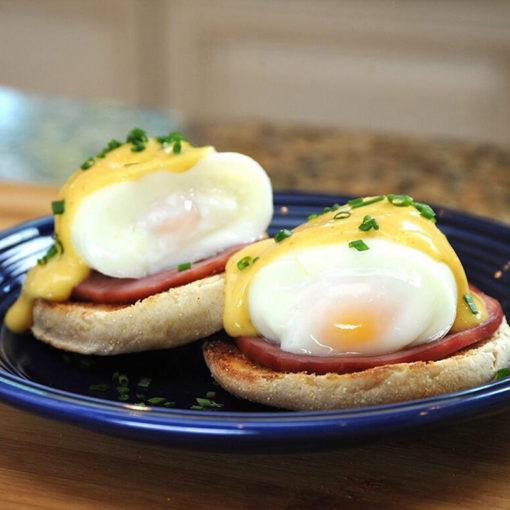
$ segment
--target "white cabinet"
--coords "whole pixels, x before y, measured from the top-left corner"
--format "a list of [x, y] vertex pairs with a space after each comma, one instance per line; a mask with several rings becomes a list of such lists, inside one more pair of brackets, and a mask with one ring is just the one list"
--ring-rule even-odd
[[138, 26], [136, 1], [130, 0], [0, 0], [0, 84], [14, 86], [25, 90], [53, 94], [91, 98], [107, 97], [129, 102], [137, 101], [139, 97], [138, 75], [137, 68], [140, 48], [137, 40]]
[[510, 2], [504, 1], [451, 0], [447, 1], [333, 0], [80, 0], [12, 1], [0, 0], [0, 33], [3, 40], [0, 56], [0, 82], [44, 91], [92, 97], [104, 96], [182, 110], [187, 117], [202, 119], [228, 119], [247, 118], [395, 132], [429, 136], [449, 136], [506, 142], [510, 140]]

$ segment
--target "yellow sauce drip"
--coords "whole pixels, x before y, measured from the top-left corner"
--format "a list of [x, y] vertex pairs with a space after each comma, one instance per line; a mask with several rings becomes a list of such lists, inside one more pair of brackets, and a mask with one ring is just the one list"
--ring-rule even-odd
[[[248, 297], [249, 287], [256, 273], [266, 265], [294, 250], [310, 247], [343, 243], [363, 239], [369, 247], [370, 239], [381, 238], [408, 246], [420, 250], [438, 261], [443, 262], [452, 270], [457, 286], [458, 297], [456, 318], [451, 331], [461, 331], [477, 325], [487, 319], [487, 313], [483, 302], [477, 295], [472, 295], [479, 312], [474, 315], [464, 299], [464, 295], [470, 293], [466, 276], [461, 263], [446, 237], [439, 231], [434, 222], [422, 216], [416, 208], [411, 206], [397, 207], [385, 199], [375, 203], [352, 209], [347, 205], [335, 211], [324, 214], [294, 229], [291, 236], [278, 243], [272, 238], [250, 245], [231, 257], [226, 268], [226, 276], [224, 326], [228, 334], [233, 337], [259, 334], [250, 319]], [[380, 228], [364, 232], [359, 229], [365, 215], [370, 215], [376, 219]], [[242, 271], [237, 266], [237, 262], [244, 257], [260, 258]], [[341, 211], [350, 211], [350, 217], [342, 219], [333, 219]]]
[[64, 251], [51, 258], [46, 264], [36, 266], [29, 271], [19, 298], [8, 311], [5, 320], [7, 327], [15, 332], [24, 332], [32, 326], [32, 313], [34, 300], [39, 299], [54, 301], [64, 301], [69, 298], [74, 287], [88, 277], [90, 269], [77, 253], [72, 243], [72, 231], [73, 219], [84, 198], [104, 187], [115, 183], [139, 179], [148, 174], [158, 171], [165, 171], [177, 173], [185, 172], [191, 168], [208, 153], [215, 150], [211, 147], [196, 148], [183, 141], [180, 154], [174, 154], [172, 147], [164, 148], [156, 139], [150, 139], [144, 151], [134, 153], [130, 142], [108, 153], [103, 159], [97, 159], [94, 165], [87, 170], [77, 170], [69, 179], [60, 191], [58, 199], [65, 202], [65, 213], [55, 216], [55, 232], [63, 247]]

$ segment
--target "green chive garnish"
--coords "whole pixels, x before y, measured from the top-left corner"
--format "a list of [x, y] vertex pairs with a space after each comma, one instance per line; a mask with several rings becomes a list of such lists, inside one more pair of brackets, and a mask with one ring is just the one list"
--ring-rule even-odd
[[308, 221], [310, 221], [317, 218], [318, 216], [319, 218], [319, 214], [315, 213], [313, 213], [308, 215]]
[[472, 314], [476, 315], [480, 312], [479, 311], [475, 302], [471, 294], [468, 293], [463, 296], [464, 300], [468, 306]]
[[172, 401], [168, 401], [163, 404], [163, 406], [168, 408], [173, 407], [175, 407], [176, 403], [177, 402]]
[[182, 149], [182, 141], [186, 141], [184, 137], [180, 132], [172, 132], [167, 135], [157, 137], [157, 140], [165, 147], [172, 145], [172, 149], [175, 155], [181, 153]]
[[206, 393], [206, 397], [209, 399], [211, 399], [215, 398], [216, 394], [216, 392], [214, 391], [210, 391]]
[[423, 203], [416, 202], [412, 205], [420, 212], [420, 215], [424, 217], [433, 221], [436, 221], [436, 215], [433, 209], [427, 204]]
[[363, 240], [356, 240], [349, 242], [348, 246], [357, 250], [358, 251], [364, 251], [369, 250], [369, 248], [365, 243]]
[[384, 199], [384, 195], [380, 195], [382, 196], [371, 197], [367, 197], [363, 198], [363, 197], [353, 199], [347, 202], [347, 203], [352, 209], [366, 206], [383, 200]]
[[278, 243], [291, 236], [292, 234], [293, 233], [289, 230], [287, 229], [283, 229], [278, 231], [274, 238], [275, 242], [279, 242]]
[[359, 230], [367, 232], [368, 231], [372, 229], [377, 230], [379, 230], [379, 225], [375, 218], [369, 215], [365, 215], [367, 216], [364, 216], [363, 221], [359, 226]]
[[111, 139], [108, 143], [107, 145], [107, 149], [110, 151], [111, 151], [121, 146], [122, 144], [121, 142], [115, 139]]
[[250, 266], [254, 261], [251, 256], [245, 256], [238, 261], [237, 264], [238, 269], [242, 271], [243, 270]]
[[137, 384], [137, 387], [141, 389], [148, 389], [152, 381], [152, 379], [147, 377], [141, 377]]
[[125, 401], [129, 400], [129, 395], [127, 394], [119, 394], [121, 395], [117, 395], [119, 396], [117, 397], [119, 401]]
[[391, 204], [401, 207], [404, 206], [408, 206], [413, 205], [414, 201], [413, 198], [408, 195], [402, 195], [388, 194], [387, 197]]
[[203, 408], [221, 408], [223, 405], [216, 402], [210, 399], [206, 398], [196, 398], [196, 403]]
[[128, 394], [130, 392], [129, 387], [125, 386], [118, 386], [116, 389], [119, 394]]
[[182, 263], [177, 266], [177, 270], [180, 272], [191, 269], [192, 265], [192, 263], [190, 262], [185, 262], [187, 263]]
[[92, 167], [95, 163], [95, 158], [93, 157], [88, 158], [80, 167], [83, 170], [87, 170]]
[[59, 201], [54, 201], [51, 203], [52, 211], [54, 215], [59, 215], [64, 213], [65, 211], [65, 203], [64, 199]]
[[499, 369], [496, 373], [496, 380], [500, 380], [506, 378], [510, 376], [510, 368], [501, 368], [503, 369]]
[[130, 131], [128, 135], [127, 134], [126, 142], [134, 144], [147, 143], [148, 141], [148, 137], [146, 132], [142, 129], [138, 128], [135, 128]]
[[129, 384], [129, 379], [127, 375], [123, 374], [118, 374], [117, 381], [119, 386], [128, 386]]
[[96, 157], [100, 158], [104, 158], [108, 153], [122, 145], [122, 143], [115, 139], [113, 139], [109, 141], [107, 145]]
[[101, 383], [99, 384], [93, 384], [89, 386], [89, 390], [93, 392], [99, 392], [103, 393], [108, 391], [109, 389], [109, 385], [107, 384]]
[[352, 214], [348, 211], [343, 210], [345, 211], [340, 211], [335, 214], [333, 218], [335, 220], [339, 220], [349, 218], [351, 215]]
[[143, 143], [136, 143], [131, 149], [132, 152], [140, 152], [144, 150], [145, 150], [145, 144]]
[[165, 397], [153, 397], [147, 400], [147, 404], [154, 406], [166, 404], [167, 400]]
[[43, 265], [47, 264], [50, 259], [54, 257], [58, 254], [64, 254], [64, 248], [62, 243], [56, 234], [53, 234], [52, 238], [55, 240], [55, 243], [51, 246], [43, 257], [37, 260], [37, 265]]

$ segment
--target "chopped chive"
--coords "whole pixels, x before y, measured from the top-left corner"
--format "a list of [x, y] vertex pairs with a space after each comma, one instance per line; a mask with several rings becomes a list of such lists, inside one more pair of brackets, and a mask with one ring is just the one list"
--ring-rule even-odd
[[144, 150], [145, 150], [146, 147], [144, 143], [139, 142], [135, 144], [134, 144], [132, 148], [131, 149], [132, 152], [140, 152]]
[[174, 154], [180, 154], [182, 150], [182, 142], [186, 140], [181, 133], [177, 132], [172, 132], [167, 135], [157, 137], [157, 140], [165, 147], [172, 145], [172, 149]]
[[210, 391], [206, 393], [206, 397], [209, 399], [211, 399], [215, 398], [216, 394], [216, 392], [214, 391]]
[[152, 381], [152, 379], [147, 377], [141, 377], [138, 382], [137, 385], [138, 388], [143, 389], [148, 389]]
[[204, 410], [204, 407], [203, 407], [199, 405], [194, 405], [190, 407], [190, 409], [195, 410]]
[[100, 158], [104, 158], [108, 153], [121, 146], [122, 144], [121, 142], [115, 139], [111, 139], [108, 143], [106, 147], [102, 149], [102, 150], [96, 157]]
[[190, 262], [185, 262], [187, 263], [182, 263], [177, 266], [177, 270], [180, 272], [185, 271], [191, 269], [192, 265], [192, 263]]
[[63, 244], [56, 233], [55, 232], [52, 236], [53, 240], [54, 239], [57, 250], [59, 250], [62, 255], [64, 252], [64, 248]]
[[362, 222], [359, 226], [359, 230], [367, 232], [368, 231], [372, 229], [377, 230], [379, 230], [379, 225], [376, 219], [369, 215], [365, 215]]
[[506, 378], [510, 376], [510, 368], [501, 368], [503, 369], [499, 369], [496, 373], [496, 380], [500, 380]]
[[37, 260], [38, 265], [43, 265], [47, 264], [50, 259], [54, 257], [58, 252], [57, 247], [54, 243], [48, 250], [44, 256]]
[[119, 378], [120, 376], [120, 372], [117, 371], [112, 374], [112, 380], [114, 383], [118, 383]]
[[129, 379], [127, 375], [123, 374], [119, 374], [117, 380], [119, 386], [128, 386], [129, 384]]
[[416, 202], [412, 205], [420, 212], [420, 215], [424, 217], [433, 221], [436, 221], [436, 215], [433, 209], [427, 204], [423, 203]]
[[148, 141], [148, 137], [146, 131], [140, 128], [133, 128], [128, 134], [126, 140], [126, 142], [134, 144], [147, 143]]
[[88, 158], [80, 167], [83, 170], [87, 170], [91, 168], [95, 163], [95, 158], [93, 157]]
[[129, 387], [125, 386], [117, 386], [117, 388], [116, 389], [119, 394], [128, 394], [130, 392]]
[[51, 203], [52, 211], [54, 215], [59, 215], [64, 213], [65, 211], [65, 203], [64, 199], [59, 201], [54, 201]]
[[205, 409], [208, 408], [219, 408], [223, 407], [223, 405], [218, 403], [213, 400], [205, 398], [196, 398], [196, 403], [197, 401], [198, 405]]
[[414, 204], [414, 202], [413, 198], [408, 195], [401, 195], [390, 194], [386, 195], [391, 204], [397, 206], [401, 207], [405, 206], [409, 206]]
[[463, 297], [464, 300], [468, 306], [473, 315], [477, 315], [479, 312], [478, 308], [471, 294], [467, 293]]
[[250, 266], [254, 261], [251, 256], [245, 256], [238, 261], [237, 264], [238, 269], [242, 271], [243, 270]]
[[127, 394], [119, 394], [117, 398], [118, 398], [119, 401], [125, 401], [129, 400], [129, 395]]
[[102, 392], [102, 393], [106, 392], [110, 389], [109, 385], [104, 383], [99, 383], [101, 384], [93, 384], [89, 386], [89, 390], [93, 392]]
[[176, 403], [177, 402], [172, 401], [168, 401], [164, 403], [163, 406], [168, 408], [173, 407], [175, 407]]
[[358, 251], [364, 251], [369, 250], [369, 248], [363, 240], [355, 240], [350, 242], [349, 242], [348, 246], [357, 250]]
[[54, 244], [50, 246], [50, 247], [44, 256], [37, 260], [37, 265], [43, 265], [47, 264], [49, 260], [56, 256], [58, 253], [63, 254], [64, 252], [64, 248], [62, 243], [56, 234], [53, 234], [52, 238], [55, 240]]
[[345, 219], [350, 217], [351, 215], [352, 214], [348, 211], [343, 210], [336, 213], [333, 218], [335, 220]]
[[292, 234], [293, 233], [289, 230], [287, 229], [283, 229], [278, 231], [274, 238], [275, 242], [279, 242], [278, 243], [291, 236]]
[[155, 405], [153, 406], [161, 405], [167, 402], [167, 399], [164, 397], [153, 397], [149, 399], [148, 398], [147, 403], [150, 405]]
[[308, 221], [310, 221], [319, 217], [319, 214], [315, 213], [313, 213], [308, 215]]
[[120, 141], [119, 141], [115, 139], [111, 139], [108, 143], [107, 145], [107, 149], [110, 151], [111, 151], [123, 145], [122, 144]]
[[259, 260], [261, 258], [258, 256], [252, 259], [254, 260], [252, 262], [253, 264]]
[[371, 197], [362, 197], [353, 199], [347, 202], [347, 204], [353, 208], [357, 208], [373, 204], [374, 203], [381, 201], [384, 199], [384, 195], [379, 195], [381, 196]]

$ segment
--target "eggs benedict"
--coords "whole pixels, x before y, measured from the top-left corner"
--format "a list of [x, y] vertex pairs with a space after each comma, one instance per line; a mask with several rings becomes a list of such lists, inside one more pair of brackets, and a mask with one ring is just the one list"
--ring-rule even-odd
[[228, 257], [240, 247], [263, 237], [272, 215], [272, 192], [269, 179], [260, 165], [248, 156], [236, 153], [218, 153], [211, 147], [193, 147], [179, 132], [151, 139], [141, 128], [129, 132], [125, 144], [113, 139], [97, 156], [86, 160], [64, 185], [52, 207], [55, 218], [55, 243], [28, 274], [19, 297], [6, 315], [5, 324], [17, 334], [31, 329], [35, 336], [58, 347], [84, 353], [110, 354], [175, 346], [206, 336], [220, 329], [222, 325], [223, 291], [223, 269]]
[[383, 403], [416, 398], [469, 387], [490, 380], [497, 370], [510, 362], [510, 334], [499, 303], [470, 286], [461, 263], [445, 236], [438, 230], [433, 209], [405, 195], [383, 195], [355, 199], [342, 206], [336, 204], [292, 231], [283, 229], [276, 236], [250, 245], [230, 258], [226, 270], [224, 325], [226, 331], [236, 341], [214, 340], [204, 347], [205, 358], [216, 380], [234, 394], [258, 402], [291, 409], [325, 409]]

